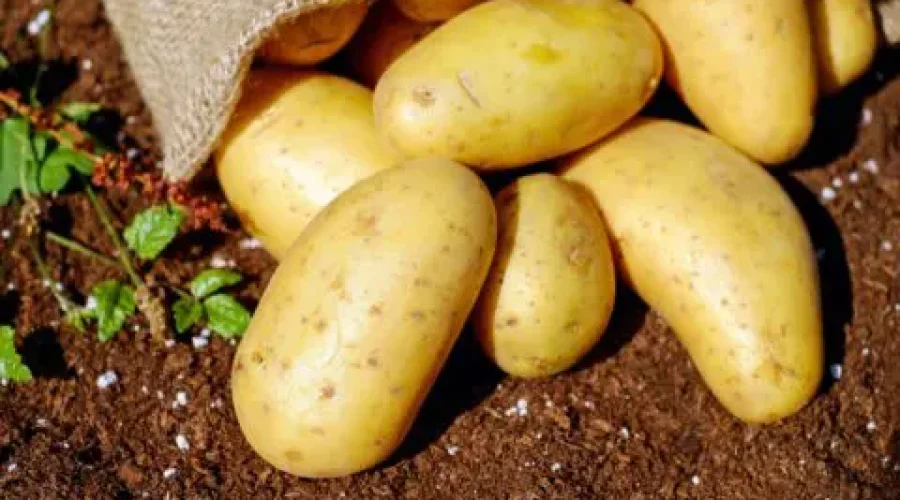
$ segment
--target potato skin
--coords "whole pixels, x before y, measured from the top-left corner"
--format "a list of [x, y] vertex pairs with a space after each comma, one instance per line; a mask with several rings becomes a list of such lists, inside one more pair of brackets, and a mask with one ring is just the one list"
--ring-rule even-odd
[[357, 79], [372, 89], [392, 62], [439, 25], [435, 23], [425, 23], [406, 18], [390, 1], [384, 1], [375, 5], [348, 48], [349, 60]]
[[877, 36], [871, 2], [867, 0], [809, 0], [808, 4], [818, 61], [819, 83], [824, 94], [834, 94], [860, 76], [868, 69], [875, 55], [877, 43]]
[[374, 124], [371, 92], [353, 81], [323, 73], [282, 69], [265, 68], [252, 70], [246, 81], [244, 94], [215, 153], [216, 171], [224, 193], [250, 233], [259, 239], [275, 259], [282, 259], [290, 245], [314, 216], [337, 195], [357, 182], [398, 162], [400, 157], [380, 139]]
[[482, 169], [510, 168], [531, 164], [582, 148], [623, 124], [642, 107], [656, 88], [663, 67], [660, 44], [648, 22], [632, 8], [619, 2], [565, 2], [546, 0], [496, 0], [473, 7], [436, 29], [394, 62], [375, 88], [375, 112], [377, 124], [388, 141], [407, 157], [442, 156]]
[[261, 46], [256, 55], [260, 59], [269, 63], [299, 66], [312, 66], [329, 58], [347, 44], [362, 22], [369, 8], [369, 2], [359, 1], [338, 6], [323, 8], [301, 15], [295, 19], [277, 28], [267, 41]]
[[518, 179], [495, 197], [498, 214], [499, 237], [493, 265], [483, 288], [473, 316], [477, 335], [487, 355], [509, 374], [525, 378], [549, 376], [571, 368], [595, 345], [604, 332], [612, 313], [615, 297], [615, 275], [608, 237], [596, 207], [588, 194], [580, 192], [577, 187], [551, 174], [536, 174]]
[[232, 394], [239, 423], [252, 448], [277, 468], [303, 477], [336, 477], [358, 472], [385, 460], [402, 441], [469, 315], [490, 265], [496, 239], [496, 215], [490, 195], [478, 177], [464, 166], [442, 159], [424, 159], [376, 174], [342, 194], [310, 224], [274, 273], [237, 352], [232, 377]]
[[767, 164], [779, 164], [794, 158], [807, 143], [813, 126], [814, 107], [817, 100], [816, 68], [808, 15], [804, 0], [743, 0], [712, 2], [705, 0], [634, 0], [634, 6], [644, 12], [660, 33], [667, 53], [666, 80], [679, 92], [688, 106], [710, 131], [754, 159]]
[[795, 413], [811, 399], [820, 383], [822, 368], [822, 321], [817, 268], [812, 246], [804, 222], [788, 196], [763, 168], [704, 131], [673, 122], [640, 118], [613, 136], [563, 162], [561, 171], [566, 179], [580, 184], [593, 194], [613, 237], [614, 252], [621, 258], [620, 270], [640, 295], [669, 322], [713, 393], [730, 412], [748, 422], [772, 422]]
[[445, 21], [455, 16], [465, 10], [485, 0], [393, 0], [393, 4], [408, 18], [421, 22], [428, 22]]

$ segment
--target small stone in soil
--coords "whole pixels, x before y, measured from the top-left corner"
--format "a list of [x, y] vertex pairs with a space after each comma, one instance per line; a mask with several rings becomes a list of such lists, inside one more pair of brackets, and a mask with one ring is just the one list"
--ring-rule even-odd
[[842, 187], [843, 183], [842, 179], [838, 178], [834, 178], [832, 181], [832, 185], [834, 188], [838, 188]]
[[201, 349], [207, 346], [209, 342], [208, 338], [202, 336], [192, 337], [192, 344], [195, 349]]
[[240, 241], [238, 246], [242, 249], [250, 250], [251, 249], [257, 249], [262, 248], [262, 243], [258, 239], [254, 238], [248, 238]]
[[863, 204], [862, 203], [860, 200], [853, 200], [852, 204], [854, 208], [858, 210], [862, 209]]
[[15, 283], [11, 282], [7, 285], [7, 290], [12, 291], [16, 289]]
[[835, 199], [837, 195], [836, 191], [830, 187], [824, 187], [821, 191], [821, 196], [824, 201], [831, 201]]
[[837, 363], [830, 365], [829, 370], [830, 373], [832, 377], [836, 380], [840, 379], [842, 375], [842, 365]]
[[96, 383], [99, 388], [104, 389], [109, 387], [114, 384], [118, 382], [118, 376], [113, 370], [109, 370], [99, 376]]
[[854, 184], [858, 183], [860, 176], [859, 177], [859, 172], [855, 171], [853, 171], [849, 173], [848, 177], [848, 181], [853, 184]]
[[460, 447], [456, 446], [448, 446], [446, 449], [447, 453], [451, 456], [455, 456], [458, 452]]
[[523, 417], [528, 415], [528, 403], [526, 399], [520, 398], [516, 403], [516, 411], [519, 417]]
[[867, 431], [871, 432], [875, 431], [877, 427], [875, 422], [874, 420], [870, 420], [867, 424], [866, 427]]
[[870, 355], [870, 348], [866, 347], [864, 348], [863, 348], [861, 352], [862, 356], [867, 357]]
[[873, 174], [877, 174], [879, 171], [879, 166], [876, 160], [872, 159], [868, 159], [863, 162], [862, 167], [865, 170]]
[[163, 400], [164, 396], [163, 392], [158, 390], [156, 393], [157, 399]]
[[691, 478], [691, 483], [696, 486], [700, 484], [700, 479], [698, 475], [693, 475]]
[[91, 59], [87, 58], [86, 58], [82, 60], [82, 69], [85, 71], [89, 71], [93, 68], [93, 63]]
[[43, 418], [37, 418], [36, 421], [36, 426], [41, 427], [45, 427], [49, 424], [48, 423], [47, 419]]
[[890, 241], [884, 240], [881, 245], [881, 249], [886, 252], [889, 252], [893, 250], [893, 245]]
[[190, 449], [190, 445], [186, 437], [182, 434], [178, 434], [175, 438], [175, 442], [178, 449], [184, 452], [188, 451]]
[[873, 116], [873, 112], [868, 108], [863, 108], [861, 114], [860, 121], [861, 125], [866, 126], [870, 124], [872, 120]]
[[619, 432], [619, 433], [623, 438], [628, 439], [630, 436], [630, 432], [628, 428], [626, 427], [622, 427]]
[[163, 471], [163, 477], [166, 479], [170, 479], [174, 477], [177, 473], [177, 469], [173, 468], [168, 468]]
[[208, 338], [210, 337], [211, 333], [210, 329], [207, 327], [205, 327], [201, 329], [200, 334], [201, 337]]
[[7, 472], [11, 473], [15, 471], [18, 467], [16, 463], [14, 462], [10, 463], [9, 463], [7, 467]]
[[562, 467], [560, 463], [556, 462], [554, 462], [551, 466], [550, 468], [552, 472], [558, 472]]
[[26, 29], [29, 35], [34, 36], [38, 36], [50, 20], [51, 14], [49, 10], [43, 9], [28, 23]]
[[8, 229], [3, 229], [0, 233], [0, 238], [1, 238], [5, 240], [9, 239], [11, 236], [11, 231]]

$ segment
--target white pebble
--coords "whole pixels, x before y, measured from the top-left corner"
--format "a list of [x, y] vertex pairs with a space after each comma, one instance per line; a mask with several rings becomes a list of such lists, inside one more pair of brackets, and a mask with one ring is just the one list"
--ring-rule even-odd
[[163, 471], [163, 477], [166, 479], [170, 479], [174, 477], [177, 473], [177, 469], [173, 468], [168, 468]]
[[696, 486], [700, 484], [700, 479], [698, 475], [693, 475], [691, 478], [691, 483]]
[[562, 466], [560, 463], [556, 462], [554, 462], [551, 466], [550, 468], [552, 472], [558, 472], [560, 469], [561, 471]]
[[853, 200], [852, 204], [854, 208], [858, 210], [862, 209], [863, 204], [862, 203], [860, 200], [856, 199], [857, 200]]
[[7, 284], [7, 290], [12, 291], [16, 289], [15, 283], [11, 282]]
[[261, 241], [255, 238], [248, 238], [240, 241], [238, 246], [242, 249], [248, 249], [246, 250], [254, 249], [258, 249], [263, 247]]
[[836, 191], [830, 187], [824, 187], [821, 192], [821, 196], [824, 201], [830, 201], [835, 199], [837, 195]]
[[11, 238], [11, 231], [8, 229], [2, 229], [4, 230], [0, 230], [0, 238], [6, 240], [10, 238]]
[[875, 422], [874, 420], [870, 420], [867, 424], [866, 427], [867, 431], [871, 432], [875, 431], [877, 427]]
[[136, 124], [137, 119], [135, 116], [127, 116], [125, 120], [126, 124], [129, 125], [133, 125], [135, 122]]
[[127, 159], [134, 161], [140, 154], [140, 150], [135, 148], [130, 148], [126, 150], [126, 155]]
[[179, 449], [184, 452], [190, 450], [190, 445], [186, 437], [182, 434], [178, 434], [175, 438], [176, 445]]
[[585, 407], [589, 409], [593, 409], [595, 408], [595, 404], [593, 402], [589, 401], [585, 401], [584, 404]]
[[620, 436], [626, 439], [630, 438], [630, 432], [628, 428], [626, 427], [622, 427], [619, 432]]
[[175, 340], [171, 339], [169, 339], [164, 342], [165, 347], [170, 348], [174, 346], [175, 344]]
[[200, 336], [204, 338], [209, 338], [211, 334], [210, 328], [205, 327], [203, 328], [202, 328], [200, 332]]
[[873, 174], [877, 174], [879, 171], [879, 166], [876, 160], [872, 159], [868, 159], [863, 162], [862, 167], [865, 170]]
[[870, 354], [871, 353], [870, 348], [866, 347], [864, 348], [863, 348], [861, 352], [864, 357], [868, 357]]
[[528, 415], [528, 403], [526, 399], [520, 398], [516, 403], [516, 409], [518, 416], [523, 417]]
[[207, 346], [209, 342], [208, 338], [206, 337], [198, 336], [200, 337], [193, 337], [192, 340], [193, 347], [196, 349], [201, 349]]
[[228, 343], [230, 344], [228, 345], [235, 346], [237, 342], [237, 340], [233, 338], [232, 338], [233, 339], [229, 339]]
[[17, 470], [18, 467], [16, 463], [14, 462], [10, 463], [9, 463], [7, 467], [7, 472], [11, 473]]
[[149, 390], [146, 385], [141, 387], [141, 392], [144, 394], [149, 394]]
[[219, 408], [223, 406], [223, 401], [221, 398], [217, 398], [211, 402], [210, 405], [211, 408]]
[[48, 423], [47, 419], [43, 418], [37, 418], [36, 421], [36, 425], [39, 427], [45, 427], [49, 424]]
[[113, 370], [109, 370], [99, 376], [96, 382], [96, 384], [99, 388], [104, 389], [109, 387], [114, 384], [118, 382], [118, 376]]
[[176, 394], [176, 402], [181, 406], [186, 406], [188, 402], [188, 400], [187, 395], [185, 391], [178, 391]]
[[45, 288], [49, 288], [52, 286], [52, 282], [49, 280], [46, 279], [42, 280], [42, 286]]
[[548, 400], [545, 401], [545, 407], [550, 408], [552, 408], [554, 405], [552, 401], [548, 399]]
[[93, 296], [89, 296], [86, 302], [85, 309], [89, 311], [94, 310], [95, 310], [98, 304], [97, 299]]
[[858, 171], [853, 171], [848, 174], [848, 181], [853, 184], [855, 184], [859, 182], [860, 176]]
[[156, 393], [157, 399], [162, 400], [164, 397], [164, 395], [162, 391], [158, 390]]
[[460, 447], [456, 446], [448, 446], [446, 449], [447, 453], [451, 456], [455, 456], [458, 452]]
[[873, 118], [873, 112], [868, 108], [863, 108], [861, 115], [861, 125], [865, 126], [870, 124]]
[[890, 241], [884, 240], [881, 245], [881, 249], [886, 252], [889, 252], [893, 250], [893, 245]]
[[210, 260], [210, 266], [214, 268], [219, 268], [234, 267], [235, 265], [234, 260], [226, 259], [220, 256], [214, 255]]
[[838, 188], [842, 187], [843, 183], [842, 179], [838, 178], [834, 178], [832, 181], [832, 185], [834, 188]]
[[140, 330], [140, 325], [135, 324], [132, 328], [134, 332], [139, 332]]
[[47, 24], [50, 20], [51, 15], [49, 10], [45, 9], [39, 12], [27, 25], [27, 30], [28, 34], [32, 36], [36, 36], [40, 34], [43, 29]]
[[837, 363], [830, 365], [829, 370], [832, 377], [836, 380], [840, 379], [842, 375], [842, 365]]
[[91, 59], [87, 58], [86, 58], [82, 60], [82, 69], [85, 71], [89, 71], [93, 68], [93, 63]]

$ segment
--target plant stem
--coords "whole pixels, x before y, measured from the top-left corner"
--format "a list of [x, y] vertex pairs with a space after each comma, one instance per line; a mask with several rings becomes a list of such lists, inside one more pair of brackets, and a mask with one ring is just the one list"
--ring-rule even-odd
[[74, 309], [78, 309], [79, 306], [63, 295], [61, 291], [57, 289], [56, 285], [43, 258], [38, 249], [34, 238], [28, 238], [28, 244], [39, 273], [51, 292], [58, 302], [60, 307], [64, 313], [69, 313]]
[[63, 247], [99, 261], [110, 266], [123, 267], [119, 261], [102, 254], [89, 248], [78, 242], [51, 231], [45, 231], [45, 235], [47, 239]]
[[88, 182], [84, 182], [86, 192], [89, 200], [101, 221], [102, 224], [117, 250], [118, 257], [126, 273], [131, 280], [134, 286], [140, 288], [145, 286], [144, 282], [136, 272], [131, 260], [129, 251], [122, 241], [118, 232], [113, 225], [108, 213], [102, 203], [97, 197], [95, 192]]

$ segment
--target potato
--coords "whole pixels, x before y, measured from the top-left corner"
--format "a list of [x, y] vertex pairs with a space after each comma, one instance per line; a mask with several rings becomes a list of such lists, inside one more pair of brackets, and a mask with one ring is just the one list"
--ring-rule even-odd
[[488, 271], [495, 247], [496, 217], [490, 194], [476, 175], [461, 165], [442, 159], [424, 159], [378, 173], [343, 193], [308, 226], [272, 277], [237, 352], [232, 377], [233, 400], [240, 427], [253, 449], [277, 468], [303, 477], [330, 477], [346, 475], [374, 466], [389, 456], [402, 441], [462, 329]]
[[615, 276], [608, 238], [602, 221], [590, 196], [557, 177], [547, 174], [536, 174], [519, 179], [498, 194], [495, 201], [498, 210], [499, 234], [495, 258], [473, 315], [477, 335], [488, 356], [510, 375], [529, 378], [552, 375], [571, 368], [598, 342], [612, 314], [615, 295]]
[[361, 82], [370, 87], [374, 86], [392, 62], [418, 41], [437, 27], [438, 23], [424, 23], [411, 20], [401, 14], [391, 2], [382, 2], [374, 6], [371, 13], [348, 48], [349, 58], [352, 69]]
[[300, 16], [293, 20], [277, 28], [257, 52], [257, 57], [266, 62], [302, 66], [312, 66], [327, 59], [336, 53], [348, 42], [359, 27], [369, 10], [369, 2], [359, 1], [333, 7], [321, 8]]
[[650, 25], [632, 7], [616, 2], [564, 2], [545, 0], [497, 0], [478, 5], [447, 22], [399, 57], [383, 76], [375, 89], [375, 116], [379, 128], [392, 145], [408, 157], [441, 156], [484, 169], [508, 168], [531, 164], [582, 148], [623, 124], [643, 106], [656, 88], [663, 67], [660, 44]]
[[657, 27], [667, 51], [666, 72], [667, 80], [680, 94], [688, 106], [711, 132], [758, 161], [768, 164], [783, 163], [795, 157], [807, 143], [812, 130], [814, 109], [817, 98], [816, 71], [808, 14], [803, 0], [741, 0], [712, 2], [705, 0], [635, 0], [634, 6], [643, 11]]
[[867, 70], [873, 59], [876, 51], [877, 37], [870, 0], [809, 0], [810, 15], [818, 59], [819, 83], [823, 92], [832, 95], [860, 76]]
[[772, 422], [797, 412], [815, 394], [821, 378], [823, 359], [823, 340], [818, 273], [812, 245], [802, 218], [779, 184], [760, 166], [705, 132], [670, 121], [639, 119], [611, 137], [561, 163], [564, 178], [580, 184], [592, 193], [611, 232], [615, 254], [621, 257], [620, 269], [639, 295], [669, 322], [712, 392], [731, 413], [748, 422]]
[[427, 22], [444, 21], [453, 17], [476, 4], [483, 2], [485, 0], [392, 0], [396, 6], [403, 14], [411, 19], [421, 22]]
[[310, 220], [336, 196], [357, 182], [379, 171], [395, 165], [400, 159], [379, 137], [374, 125], [371, 91], [349, 80], [324, 73], [267, 68], [253, 70], [247, 78], [243, 95], [215, 154], [216, 171], [224, 193], [250, 233], [261, 241], [267, 250], [279, 260]]

